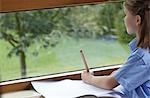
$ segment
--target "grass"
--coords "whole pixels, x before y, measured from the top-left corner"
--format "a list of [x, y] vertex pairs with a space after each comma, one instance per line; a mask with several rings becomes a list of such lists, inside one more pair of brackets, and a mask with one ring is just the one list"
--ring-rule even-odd
[[[49, 47], [48, 49], [43, 49], [38, 47], [38, 43], [29, 48], [29, 51], [26, 53], [27, 57], [26, 59], [27, 63], [27, 75], [28, 77], [40, 75], [56, 73], [74, 70], [84, 69], [83, 63], [81, 60], [79, 50], [82, 49], [84, 53], [90, 67], [106, 66], [107, 65], [122, 63], [124, 62], [128, 55], [128, 51], [122, 47], [122, 46], [118, 41], [112, 40], [107, 41], [107, 40], [102, 39], [98, 40], [90, 39], [83, 39], [75, 40], [71, 38], [67, 37], [61, 39], [61, 41], [57, 46], [53, 48]], [[8, 80], [20, 78], [20, 70], [19, 59], [16, 55], [10, 58], [7, 57], [7, 54], [11, 48], [8, 43], [1, 40], [0, 41], [0, 55], [1, 57], [0, 62], [1, 80]], [[37, 56], [33, 56], [32, 53], [37, 47], [39, 50], [39, 55]]]

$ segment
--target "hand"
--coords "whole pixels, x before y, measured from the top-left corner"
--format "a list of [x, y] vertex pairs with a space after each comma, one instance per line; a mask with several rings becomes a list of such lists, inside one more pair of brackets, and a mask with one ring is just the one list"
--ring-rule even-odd
[[85, 69], [81, 74], [81, 78], [83, 81], [84, 82], [89, 84], [93, 84], [91, 83], [92, 81], [93, 76], [92, 73], [88, 72], [87, 72]]

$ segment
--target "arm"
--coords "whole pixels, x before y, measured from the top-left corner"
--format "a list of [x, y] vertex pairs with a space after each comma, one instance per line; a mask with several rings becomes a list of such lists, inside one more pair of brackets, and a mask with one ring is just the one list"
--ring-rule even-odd
[[111, 90], [118, 85], [120, 85], [118, 83], [112, 75], [104, 76], [95, 76], [90, 73], [91, 72], [83, 71], [83, 74], [82, 72], [81, 77], [84, 82], [92, 85], [100, 88]]

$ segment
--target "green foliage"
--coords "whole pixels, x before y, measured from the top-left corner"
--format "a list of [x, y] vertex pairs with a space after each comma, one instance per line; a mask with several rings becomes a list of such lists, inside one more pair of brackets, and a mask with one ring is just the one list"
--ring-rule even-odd
[[[40, 44], [43, 43], [43, 47], [46, 48], [49, 46], [56, 46], [54, 45], [58, 43], [56, 42], [59, 40], [51, 41], [52, 36], [55, 37], [57, 37], [52, 35], [54, 35], [61, 34], [59, 33], [51, 33], [53, 32], [53, 28], [55, 28], [55, 26], [54, 22], [58, 22], [54, 19], [58, 11], [42, 11], [38, 10], [40, 11], [24, 12], [7, 13], [2, 15], [1, 14], [0, 28], [1, 26], [0, 33], [1, 37], [0, 38], [5, 40], [11, 44], [13, 46], [8, 55], [10, 57], [14, 54], [18, 55], [20, 59], [21, 71], [21, 76], [24, 77], [26, 76], [26, 54], [28, 47], [30, 47], [33, 43], [38, 41]], [[36, 56], [39, 53], [34, 53], [36, 52], [32, 53]], [[57, 19], [58, 21], [62, 19]], [[56, 36], [59, 37], [59, 36], [60, 35]]]
[[119, 41], [124, 43], [128, 43], [132, 40], [130, 39], [133, 39], [134, 36], [132, 35], [127, 34], [127, 32], [125, 28], [124, 22], [123, 18], [124, 20], [124, 14], [123, 10], [119, 10], [117, 14], [116, 12], [116, 16], [117, 16], [119, 17], [115, 17], [115, 21], [114, 24], [117, 31], [115, 33]]
[[113, 30], [114, 27], [113, 22], [114, 24], [114, 14], [116, 9], [116, 5], [110, 4], [104, 4], [103, 7], [104, 8], [100, 11], [99, 16], [100, 16], [99, 21], [100, 22], [103, 34], [104, 35], [113, 34], [112, 28]]
[[[80, 38], [96, 38], [101, 37], [105, 35], [117, 35], [120, 41], [127, 42], [131, 39], [126, 33], [122, 19], [123, 19], [122, 14], [123, 11], [121, 3], [105, 3], [107, 4], [95, 5], [88, 5], [72, 7], [62, 8], [58, 8], [47, 10], [30, 11], [13, 13], [9, 13], [2, 15], [1, 16], [0, 24], [1, 26], [1, 34], [0, 32], [1, 37], [10, 42], [14, 44], [18, 44], [12, 50], [12, 52], [17, 50], [17, 49], [21, 47], [25, 51], [27, 47], [28, 47], [33, 43], [37, 41], [38, 41], [44, 44], [40, 45], [44, 47], [54, 46], [59, 42], [55, 40], [56, 41], [50, 40], [56, 38], [53, 38], [51, 33], [53, 32], [57, 32], [57, 38], [58, 40], [61, 35], [65, 35], [73, 37], [77, 39]], [[55, 43], [50, 43], [50, 42], [54, 42]]]
[[[28, 55], [29, 48], [33, 45], [38, 43], [38, 48], [35, 48], [31, 54], [35, 56], [38, 56], [40, 52], [41, 54], [40, 48], [49, 49], [49, 47], [56, 47], [57, 44], [63, 40], [60, 39], [64, 36], [68, 36], [77, 39], [79, 42], [80, 38], [96, 39], [100, 38], [110, 40], [111, 38], [116, 39], [117, 37], [119, 41], [126, 43], [130, 41], [132, 37], [131, 35], [131, 37], [126, 33], [123, 21], [123, 13], [122, 4], [120, 3], [104, 3], [106, 4], [88, 5], [71, 7], [40, 10], [29, 11], [21, 12], [5, 13], [0, 15], [0, 39], [2, 39], [10, 43], [11, 47], [9, 52], [8, 53], [9, 58], [10, 57], [14, 55], [11, 54], [14, 54], [19, 55], [20, 52], [24, 52], [26, 56], [27, 53]], [[25, 57], [22, 59], [26, 59]]]
[[[79, 50], [82, 48], [85, 54], [88, 63], [90, 68], [104, 66], [114, 64], [123, 63], [126, 58], [128, 54], [127, 51], [122, 48], [121, 44], [116, 41], [101, 40], [87, 39], [79, 39], [79, 41], [77, 41], [73, 38], [69, 37], [64, 37], [57, 45], [57, 46], [52, 48], [48, 47], [47, 49], [41, 48], [40, 47], [38, 42], [33, 44], [29, 49], [27, 53], [26, 54], [27, 58], [26, 58], [28, 66], [27, 67], [27, 77], [31, 77], [41, 75], [52, 74], [60, 72], [70, 71], [83, 69], [84, 68], [82, 60], [81, 61]], [[0, 60], [0, 67], [2, 79], [1, 81], [20, 78], [20, 68], [17, 56], [12, 56], [9, 60], [6, 56], [6, 55], [11, 47], [7, 42], [0, 40], [0, 46], [1, 52], [0, 50], [0, 55], [2, 58]], [[38, 56], [33, 56], [32, 54], [36, 49], [40, 51]]]
[[[10, 13], [2, 14], [1, 17], [1, 25], [0, 23], [1, 28], [0, 30], [1, 30], [0, 34], [2, 39], [4, 39], [10, 43], [13, 47], [9, 54], [10, 56], [12, 53], [16, 53], [17, 54], [20, 49], [26, 51], [27, 48], [32, 44], [37, 41], [41, 41], [45, 43], [44, 44], [43, 46], [53, 45], [57, 43], [48, 43], [50, 42], [50, 38], [55, 34], [51, 34], [53, 30], [54, 27], [55, 29], [55, 25], [54, 22], [56, 22], [60, 20], [61, 19], [57, 19], [57, 21], [54, 19], [55, 17], [56, 12], [59, 12], [57, 11], [33, 11], [31, 12], [22, 12]], [[59, 36], [58, 34], [57, 38]]]

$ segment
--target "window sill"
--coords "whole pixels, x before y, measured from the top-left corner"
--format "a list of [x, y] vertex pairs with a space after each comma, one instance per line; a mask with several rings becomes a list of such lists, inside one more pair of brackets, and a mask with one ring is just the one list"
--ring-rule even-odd
[[[80, 77], [80, 75], [82, 71], [75, 71], [73, 72], [62, 73], [58, 74], [45, 76], [41, 76], [32, 78], [24, 79], [9, 81], [0, 83], [0, 93], [5, 93], [24, 90], [30, 89], [33, 89], [31, 83], [33, 81], [41, 81], [52, 80], [56, 81], [66, 79], [74, 79], [78, 80], [82, 79]], [[93, 71], [95, 75], [107, 75], [111, 74], [114, 70], [118, 69], [121, 65], [112, 65], [114, 66], [109, 66], [98, 68], [91, 69], [91, 71]]]

